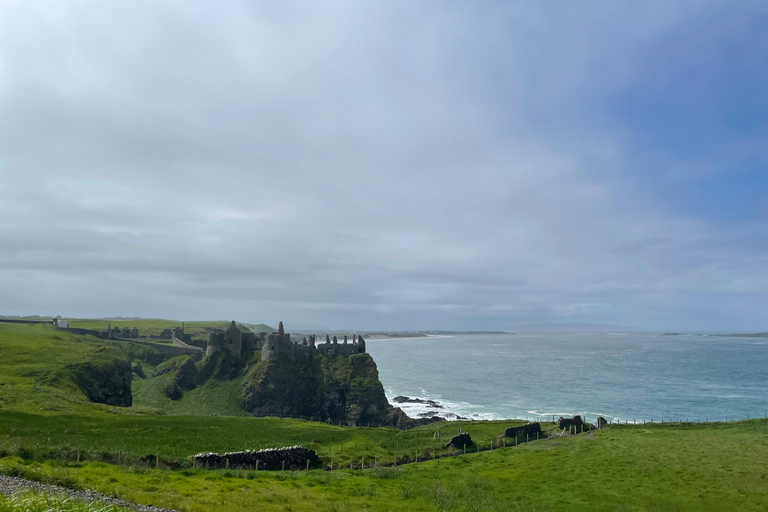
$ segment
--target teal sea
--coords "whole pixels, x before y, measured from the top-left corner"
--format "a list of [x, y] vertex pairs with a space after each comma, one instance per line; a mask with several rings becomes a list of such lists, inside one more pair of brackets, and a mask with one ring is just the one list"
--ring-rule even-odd
[[443, 410], [419, 404], [403, 404], [403, 409], [413, 417], [435, 410], [442, 416], [450, 413], [475, 419], [514, 418], [539, 418], [581, 414], [592, 420], [601, 415], [614, 421], [711, 421], [762, 416], [768, 412], [768, 338], [737, 338], [697, 335], [672, 336], [642, 333], [584, 334], [554, 334], [463, 335], [393, 340], [368, 340], [367, 345], [378, 366], [381, 379], [390, 402], [397, 395], [434, 400], [443, 405]]

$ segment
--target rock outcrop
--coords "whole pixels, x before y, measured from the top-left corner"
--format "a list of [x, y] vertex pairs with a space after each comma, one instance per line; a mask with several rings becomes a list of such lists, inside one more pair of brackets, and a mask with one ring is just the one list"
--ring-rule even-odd
[[156, 368], [153, 373], [153, 377], [157, 377], [168, 374], [173, 374], [163, 388], [163, 393], [173, 400], [177, 400], [181, 398], [184, 392], [193, 389], [198, 386], [199, 373], [198, 369], [193, 359], [188, 354], [170, 359]]
[[557, 424], [560, 430], [569, 428], [572, 426], [580, 426], [584, 424], [582, 418], [578, 415], [571, 418], [566, 418], [560, 417]]
[[414, 403], [423, 404], [429, 407], [434, 408], [443, 408], [443, 406], [437, 402], [432, 400], [427, 400], [416, 398], [412, 398], [405, 396], [398, 396], [393, 398], [393, 402], [398, 403]]
[[524, 425], [516, 427], [507, 428], [504, 433], [505, 437], [515, 438], [528, 436], [532, 437], [541, 436], [544, 434], [540, 426], [540, 422], [529, 422]]
[[473, 442], [470, 435], [467, 433], [462, 433], [453, 437], [445, 446], [447, 448], [452, 446], [456, 448], [463, 448], [466, 446], [472, 446]]
[[82, 363], [69, 365], [64, 370], [71, 375], [71, 380], [91, 402], [127, 407], [132, 405], [132, 368], [130, 363], [127, 359], [113, 358], [114, 359], [87, 361]]
[[402, 429], [444, 420], [438, 417], [415, 419], [409, 418], [401, 409], [392, 407], [387, 401], [375, 362], [369, 354], [339, 355], [315, 355], [304, 360], [292, 359], [281, 354], [274, 359], [262, 360], [251, 366], [246, 375], [242, 389], [242, 403], [243, 409], [257, 416], [271, 415], [280, 416], [302, 416], [306, 418], [329, 419], [334, 423], [350, 425], [386, 425]]
[[281, 355], [277, 358], [259, 362], [247, 373], [243, 386], [243, 408], [254, 415], [284, 415], [329, 418], [335, 423], [364, 425], [369, 423], [373, 425], [387, 424], [387, 417], [391, 407], [386, 399], [383, 387], [378, 378], [378, 371], [372, 358], [367, 353], [348, 356], [318, 356], [303, 360], [293, 360]]

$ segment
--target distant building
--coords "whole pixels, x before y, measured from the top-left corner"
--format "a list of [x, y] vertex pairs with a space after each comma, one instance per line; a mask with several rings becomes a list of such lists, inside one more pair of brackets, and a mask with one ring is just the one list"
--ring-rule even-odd
[[66, 329], [70, 327], [69, 324], [71, 323], [68, 321], [62, 321], [57, 318], [53, 318], [53, 324], [56, 329]]

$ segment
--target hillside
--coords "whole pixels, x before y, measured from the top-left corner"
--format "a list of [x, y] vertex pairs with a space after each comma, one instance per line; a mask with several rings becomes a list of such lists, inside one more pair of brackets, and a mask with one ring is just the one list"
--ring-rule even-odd
[[[130, 328], [137, 327], [141, 336], [153, 335], [157, 336], [165, 329], [170, 329], [182, 325], [182, 321], [163, 319], [127, 319], [123, 320], [87, 319], [68, 319], [71, 327], [96, 330], [101, 331], [106, 330], [108, 326], [124, 328]], [[224, 330], [230, 325], [230, 321], [223, 320], [219, 321], [184, 321], [185, 334], [190, 334], [196, 339], [206, 341], [207, 333], [212, 330]], [[262, 324], [248, 324], [240, 323], [241, 328], [244, 327], [252, 332], [274, 332], [275, 328]]]
[[[9, 356], [0, 362], [0, 408], [21, 411], [40, 411], [81, 412], [84, 407], [102, 405], [127, 407], [126, 414], [145, 413], [187, 415], [214, 415], [301, 416], [321, 418], [335, 423], [413, 426], [418, 424], [387, 403], [375, 363], [368, 354], [323, 356], [294, 361], [284, 356], [263, 362], [258, 351], [244, 352], [241, 358], [234, 359], [225, 351], [207, 355], [201, 353], [173, 356], [163, 344], [99, 339], [92, 336], [81, 336], [55, 330], [51, 325], [0, 323], [0, 345]], [[143, 328], [161, 331], [170, 321], [147, 320]], [[196, 329], [217, 329], [216, 324], [189, 322]], [[83, 328], [96, 329], [106, 327], [96, 323], [82, 322]]]

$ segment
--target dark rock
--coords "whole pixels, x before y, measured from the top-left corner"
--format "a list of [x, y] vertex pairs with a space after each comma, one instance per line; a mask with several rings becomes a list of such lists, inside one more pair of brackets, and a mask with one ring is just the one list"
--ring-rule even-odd
[[572, 426], [580, 426], [584, 424], [581, 417], [577, 415], [571, 418], [566, 418], [560, 417], [557, 425], [560, 430], [569, 428]]
[[258, 469], [271, 470], [282, 470], [285, 463], [285, 469], [306, 469], [308, 460], [311, 467], [319, 462], [319, 458], [314, 451], [300, 446], [256, 451], [245, 451], [220, 454], [214, 453], [205, 453], [194, 456], [195, 463], [208, 469], [217, 469], [226, 468], [228, 460], [230, 468], [241, 468], [250, 469], [255, 467], [258, 461]]
[[429, 407], [436, 408], [442, 408], [444, 407], [437, 402], [432, 400], [427, 400], [416, 398], [412, 398], [405, 396], [398, 396], [392, 399], [396, 403], [415, 403], [424, 404]]
[[466, 446], [470, 446], [474, 443], [468, 433], [463, 433], [455, 436], [444, 446], [447, 448], [452, 446], [456, 448], [463, 448]]
[[176, 370], [175, 375], [175, 381], [182, 389], [189, 390], [193, 389], [197, 386], [198, 372], [197, 367], [191, 357], [188, 357]]
[[540, 427], [540, 422], [529, 422], [524, 425], [517, 427], [506, 428], [503, 436], [512, 438], [528, 436], [534, 437], [537, 435], [542, 436], [543, 432]]
[[336, 424], [340, 422], [345, 425], [389, 425], [388, 413], [391, 407], [387, 401], [375, 363], [369, 354], [359, 354], [348, 356], [312, 357], [305, 360], [293, 360], [282, 354], [276, 358], [259, 362], [248, 374], [242, 386], [242, 403], [245, 410], [257, 416], [270, 415], [291, 415], [329, 419]]
[[439, 416], [435, 416], [424, 418], [415, 419], [411, 418], [401, 409], [397, 407], [392, 407], [388, 414], [387, 420], [387, 424], [392, 427], [404, 430], [419, 426], [441, 421], [445, 421], [445, 419]]
[[69, 372], [73, 381], [91, 402], [99, 403], [116, 406], [123, 406], [127, 407], [132, 405], [132, 392], [131, 388], [132, 376], [132, 367], [129, 361], [115, 358], [111, 360], [94, 362], [89, 361], [78, 364], [68, 365], [64, 370]]
[[604, 417], [600, 416], [597, 419], [597, 428], [600, 429], [601, 429], [608, 425], [608, 422]]
[[144, 379], [146, 376], [140, 364], [136, 363], [137, 364], [134, 364], [132, 368], [132, 372], [136, 374], [138, 376]]
[[165, 385], [163, 389], [163, 393], [172, 400], [179, 400], [183, 396], [183, 392], [180, 386], [176, 382], [175, 380], [171, 380], [170, 382]]

